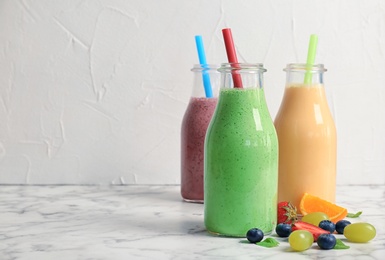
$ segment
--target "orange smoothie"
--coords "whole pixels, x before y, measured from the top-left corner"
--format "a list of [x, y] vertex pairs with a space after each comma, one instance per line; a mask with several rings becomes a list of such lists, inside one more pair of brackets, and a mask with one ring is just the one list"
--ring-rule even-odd
[[278, 201], [291, 201], [298, 209], [300, 199], [305, 192], [315, 195], [335, 203], [336, 175], [336, 128], [326, 100], [323, 84], [290, 84], [286, 86], [281, 106], [274, 122], [279, 140], [279, 178]]

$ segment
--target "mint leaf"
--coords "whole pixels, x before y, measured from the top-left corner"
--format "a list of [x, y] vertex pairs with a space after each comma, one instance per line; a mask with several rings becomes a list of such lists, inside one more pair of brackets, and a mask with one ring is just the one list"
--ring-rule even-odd
[[255, 243], [257, 244], [257, 245], [269, 248], [276, 247], [279, 245], [279, 242], [273, 238], [266, 238], [266, 239], [260, 242]]
[[362, 213], [362, 211], [360, 211], [356, 213], [348, 213], [347, 216], [349, 218], [358, 218]]
[[346, 245], [339, 239], [336, 239], [336, 244], [333, 249], [348, 249], [351, 247]]

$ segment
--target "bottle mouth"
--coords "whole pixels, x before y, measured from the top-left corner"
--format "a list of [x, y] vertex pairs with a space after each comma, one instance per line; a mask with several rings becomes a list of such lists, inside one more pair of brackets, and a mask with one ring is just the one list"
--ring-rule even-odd
[[303, 72], [318, 72], [316, 73], [322, 72], [326, 72], [327, 70], [324, 66], [323, 64], [318, 64], [310, 65], [303, 63], [289, 63], [291, 64], [287, 64], [286, 68], [282, 69], [285, 71]]
[[258, 73], [264, 72], [268, 71], [264, 68], [262, 63], [222, 63], [218, 71], [223, 72], [229, 72], [242, 70], [242, 72], [253, 73]]
[[193, 69], [192, 67], [191, 71], [196, 72], [200, 72], [204, 71], [209, 72], [217, 72], [220, 67], [220, 65], [218, 64], [194, 64]]

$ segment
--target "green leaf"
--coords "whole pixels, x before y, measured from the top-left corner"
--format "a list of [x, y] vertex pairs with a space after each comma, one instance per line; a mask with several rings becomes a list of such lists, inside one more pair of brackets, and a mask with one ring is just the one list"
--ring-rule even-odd
[[348, 249], [351, 247], [346, 245], [339, 239], [336, 239], [336, 244], [333, 249]]
[[260, 242], [255, 243], [257, 244], [257, 245], [269, 248], [276, 247], [279, 245], [279, 242], [273, 238], [266, 238], [266, 239]]
[[362, 213], [362, 211], [360, 211], [356, 213], [348, 213], [347, 216], [349, 218], [358, 218]]

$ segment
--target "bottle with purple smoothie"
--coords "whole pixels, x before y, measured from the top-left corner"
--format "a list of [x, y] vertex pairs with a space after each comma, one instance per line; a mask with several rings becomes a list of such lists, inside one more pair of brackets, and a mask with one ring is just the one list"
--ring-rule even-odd
[[[266, 71], [261, 64], [228, 63], [221, 65], [221, 86], [217, 106], [206, 135], [205, 145], [204, 202], [204, 219], [206, 228], [210, 233], [225, 236], [244, 237], [250, 228], [259, 228], [266, 234], [270, 233], [276, 225], [277, 211], [278, 157], [278, 141], [276, 132], [266, 103], [263, 85], [263, 72]], [[235, 86], [234, 81], [239, 85]]]
[[[219, 89], [220, 79], [220, 74], [217, 70], [220, 65], [196, 65], [191, 69], [194, 74], [192, 94], [183, 118], [181, 130], [181, 195], [183, 199], [188, 202], [192, 202], [203, 203], [204, 197], [203, 184], [204, 162], [204, 142], [207, 128], [214, 112], [217, 102], [217, 94]], [[209, 83], [211, 87], [210, 89], [211, 93], [206, 93], [208, 88], [203, 85]]]

